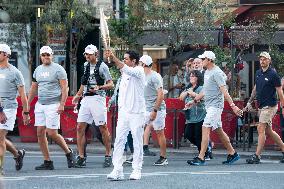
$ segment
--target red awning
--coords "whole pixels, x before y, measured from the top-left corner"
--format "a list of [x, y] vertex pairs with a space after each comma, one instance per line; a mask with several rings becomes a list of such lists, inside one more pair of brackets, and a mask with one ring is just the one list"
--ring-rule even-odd
[[[236, 15], [236, 17], [244, 13], [253, 7], [253, 5], [244, 5], [239, 7], [231, 13], [234, 15]], [[215, 25], [220, 25], [222, 20], [224, 20], [224, 18], [215, 22]], [[226, 15], [225, 18], [227, 17]]]
[[241, 6], [232, 12], [234, 14], [237, 16], [241, 15], [242, 14], [247, 11], [253, 7], [253, 5], [243, 5], [245, 6]]

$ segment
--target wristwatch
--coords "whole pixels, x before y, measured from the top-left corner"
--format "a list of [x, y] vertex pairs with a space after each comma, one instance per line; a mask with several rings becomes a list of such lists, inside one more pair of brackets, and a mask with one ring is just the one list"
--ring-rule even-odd
[[153, 111], [155, 112], [159, 111], [158, 110], [154, 108]]

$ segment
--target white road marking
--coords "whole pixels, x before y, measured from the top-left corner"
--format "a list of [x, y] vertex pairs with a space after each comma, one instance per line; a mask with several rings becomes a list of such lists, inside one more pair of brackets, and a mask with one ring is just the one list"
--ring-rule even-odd
[[[191, 172], [160, 172], [142, 173], [143, 178], [144, 177], [153, 176], [168, 176], [176, 174], [180, 174], [187, 175], [187, 174], [192, 175], [225, 175], [243, 173], [265, 174], [284, 174], [284, 171], [199, 171], [193, 172], [195, 171]], [[40, 175], [42, 176], [34, 175], [27, 176], [11, 177], [2, 177], [0, 180], [10, 181], [25, 180], [30, 179], [49, 178], [67, 179], [74, 178], [74, 179], [83, 178], [89, 178], [106, 177], [107, 174], [71, 174], [69, 175], [63, 174], [61, 175]], [[125, 175], [130, 175], [130, 173], [125, 173]]]

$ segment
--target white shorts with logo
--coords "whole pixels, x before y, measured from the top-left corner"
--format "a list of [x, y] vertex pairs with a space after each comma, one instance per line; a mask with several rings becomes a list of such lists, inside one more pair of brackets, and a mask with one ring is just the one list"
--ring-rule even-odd
[[60, 114], [57, 113], [58, 108], [60, 104], [59, 103], [46, 105], [43, 105], [38, 102], [37, 102], [35, 106], [35, 111], [34, 109], [35, 115], [35, 126], [45, 126], [46, 128], [53, 129], [59, 129], [60, 127]]
[[165, 122], [166, 114], [166, 110], [161, 110], [163, 111], [158, 111], [157, 114], [156, 119], [154, 121], [150, 121], [150, 116], [151, 112], [146, 112], [145, 117], [145, 124], [148, 125], [153, 125], [154, 130], [157, 131], [161, 130], [165, 128]]
[[94, 121], [96, 126], [100, 126], [106, 124], [107, 120], [107, 113], [106, 102], [106, 98], [99, 95], [94, 95], [96, 96], [87, 96], [82, 99], [77, 121], [78, 123], [80, 122], [84, 122], [90, 124]]
[[11, 131], [13, 131], [15, 123], [17, 111], [17, 109], [5, 109], [3, 110], [7, 118], [7, 120], [5, 124], [1, 124], [0, 122], [0, 129]]
[[223, 111], [224, 110], [219, 108], [213, 107], [209, 107], [207, 108], [206, 109], [206, 116], [204, 120], [203, 125], [205, 127], [212, 128], [212, 130], [216, 130], [215, 129], [223, 127], [222, 126], [221, 115]]

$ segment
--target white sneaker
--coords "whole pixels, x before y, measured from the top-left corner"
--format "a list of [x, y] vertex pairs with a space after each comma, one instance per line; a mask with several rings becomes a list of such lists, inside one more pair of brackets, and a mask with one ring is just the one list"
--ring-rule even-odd
[[141, 170], [133, 170], [133, 171], [130, 176], [129, 179], [132, 180], [140, 180], [141, 178]]
[[109, 179], [115, 181], [124, 180], [124, 175], [122, 171], [117, 170], [113, 170], [110, 174], [107, 175], [107, 179]]

